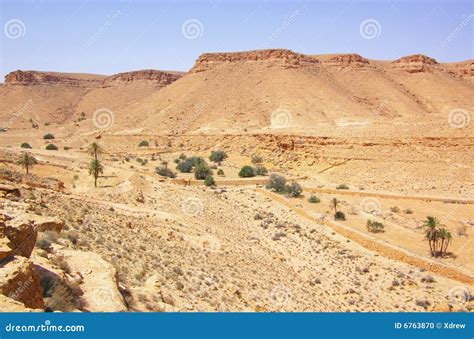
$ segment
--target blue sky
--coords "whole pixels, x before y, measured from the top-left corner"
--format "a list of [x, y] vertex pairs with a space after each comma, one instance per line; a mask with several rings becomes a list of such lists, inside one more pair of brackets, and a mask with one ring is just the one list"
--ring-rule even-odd
[[381, 1], [227, 1], [223, 0], [179, 1], [124, 0], [120, 1], [75, 0], [65, 1], [25, 0], [1, 0], [1, 61], [0, 76], [17, 69], [107, 74], [142, 69], [188, 70], [202, 52], [236, 51], [269, 48], [285, 48], [307, 54], [340, 53], [353, 52], [372, 59], [393, 59], [410, 54], [421, 53], [434, 57], [439, 61], [458, 61], [473, 58], [474, 34], [474, 1]]

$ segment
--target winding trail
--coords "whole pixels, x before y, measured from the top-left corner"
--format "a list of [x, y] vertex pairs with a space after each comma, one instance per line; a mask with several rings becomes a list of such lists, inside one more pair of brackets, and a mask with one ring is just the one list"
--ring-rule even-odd
[[[474, 286], [474, 278], [470, 273], [463, 269], [450, 266], [422, 256], [371, 236], [350, 228], [341, 223], [330, 220], [326, 220], [325, 225], [329, 227], [341, 235], [355, 242], [369, 250], [376, 252], [387, 258], [406, 263], [429, 271], [460, 282]], [[267, 190], [257, 188], [257, 191], [263, 195], [270, 198], [274, 201], [284, 205], [300, 216], [317, 224], [319, 220], [311, 216], [303, 209], [295, 206], [294, 204], [283, 197]]]

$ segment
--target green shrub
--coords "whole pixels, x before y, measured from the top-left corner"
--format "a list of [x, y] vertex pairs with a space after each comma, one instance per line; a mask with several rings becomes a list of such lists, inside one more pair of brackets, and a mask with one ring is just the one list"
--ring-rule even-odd
[[166, 177], [171, 178], [175, 178], [176, 176], [176, 174], [171, 170], [165, 166], [161, 165], [163, 166], [160, 166], [156, 167], [155, 172], [160, 175]]
[[56, 145], [52, 144], [48, 144], [46, 147], [46, 150], [58, 150], [58, 147]]
[[317, 196], [313, 195], [307, 200], [311, 203], [320, 203], [320, 199]]
[[64, 146], [63, 149], [66, 150], [66, 151], [71, 149], [72, 148], [68, 146]]
[[291, 184], [287, 185], [286, 185], [285, 189], [289, 196], [292, 197], [300, 197], [303, 190], [302, 189], [301, 185], [296, 182], [292, 182]]
[[30, 149], [32, 148], [30, 144], [28, 143], [22, 143], [21, 146], [21, 148], [25, 148]]
[[336, 189], [350, 189], [348, 188], [350, 187], [345, 184], [341, 184], [337, 186]]
[[179, 164], [181, 160], [177, 158], [175, 160], [174, 158], [174, 163]]
[[335, 220], [346, 220], [345, 214], [343, 212], [339, 211], [337, 211], [334, 215]]
[[51, 124], [49, 122], [45, 122], [44, 125], [45, 126], [49, 126]]
[[375, 233], [384, 232], [384, 227], [383, 223], [375, 221], [368, 220], [367, 223], [367, 230], [370, 232]]
[[199, 180], [205, 180], [208, 175], [212, 175], [212, 171], [204, 159], [200, 158], [198, 158], [196, 162], [194, 176], [195, 174], [195, 178]]
[[274, 192], [280, 193], [284, 192], [286, 187], [286, 179], [284, 176], [274, 173], [272, 173], [269, 178], [269, 181], [266, 187], [271, 190], [276, 191]]
[[210, 157], [209, 156], [210, 161], [218, 163], [223, 161], [227, 158], [227, 154], [224, 151], [220, 150], [215, 150], [217, 151], [212, 151]]
[[194, 161], [191, 159], [186, 159], [178, 164], [176, 168], [179, 172], [184, 173], [190, 173], [192, 170], [194, 166]]
[[255, 174], [258, 176], [265, 176], [268, 172], [268, 170], [262, 165], [257, 165], [255, 168]]
[[50, 133], [48, 133], [44, 135], [43, 138], [43, 139], [48, 140], [50, 140], [55, 139], [54, 135]]
[[181, 153], [179, 157], [180, 160], [186, 160], [187, 157], [186, 156], [184, 153]]
[[149, 147], [149, 142], [145, 140], [143, 140], [139, 143], [138, 147]]
[[238, 175], [239, 175], [239, 177], [247, 178], [250, 177], [254, 177], [255, 175], [255, 173], [254, 168], [248, 165], [242, 167]]
[[213, 175], [209, 175], [205, 178], [204, 183], [207, 186], [211, 186], [215, 185], [215, 182], [213, 177], [211, 176]]
[[220, 176], [224, 176], [225, 175], [223, 169], [219, 169], [217, 172], [218, 175]]

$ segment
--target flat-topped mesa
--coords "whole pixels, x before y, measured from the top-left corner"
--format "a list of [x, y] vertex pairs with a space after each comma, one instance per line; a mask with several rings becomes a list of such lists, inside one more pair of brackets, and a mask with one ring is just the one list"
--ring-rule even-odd
[[357, 54], [338, 54], [340, 55], [329, 56], [320, 59], [323, 65], [339, 67], [343, 68], [347, 67], [364, 68], [372, 68], [369, 60]]
[[183, 76], [183, 74], [176, 72], [168, 72], [156, 70], [141, 70], [139, 71], [135, 71], [115, 74], [104, 79], [103, 86], [110, 86], [117, 83], [132, 83], [138, 81], [143, 81], [155, 83], [158, 87], [162, 87], [168, 85], [177, 80]]
[[61, 73], [51, 72], [29, 71], [24, 71], [18, 70], [5, 75], [5, 85], [9, 86], [12, 85], [26, 86], [39, 85], [54, 85], [58, 84], [73, 87], [78, 87], [91, 88], [99, 86], [103, 80], [104, 76], [88, 74]]
[[427, 71], [432, 70], [433, 66], [438, 65], [438, 62], [433, 58], [420, 54], [417, 54], [403, 57], [394, 61], [390, 64], [390, 68], [395, 69], [403, 70], [412, 73], [423, 72]]
[[271, 67], [292, 68], [296, 68], [312, 66], [316, 65], [320, 63], [316, 58], [309, 56], [293, 52], [294, 51], [283, 49], [270, 49], [266, 50], [262, 50], [243, 52], [219, 53], [204, 53], [198, 58], [194, 66], [190, 71], [190, 73], [196, 73], [208, 70], [218, 65], [227, 63], [256, 62], [265, 62]]

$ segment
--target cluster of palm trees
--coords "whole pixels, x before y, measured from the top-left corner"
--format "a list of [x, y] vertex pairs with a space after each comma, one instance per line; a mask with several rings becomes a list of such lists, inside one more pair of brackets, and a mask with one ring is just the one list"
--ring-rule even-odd
[[443, 224], [441, 224], [437, 218], [432, 216], [428, 216], [424, 224], [426, 231], [425, 236], [429, 243], [430, 251], [432, 256], [437, 257], [442, 257], [446, 255], [448, 247], [452, 239], [452, 235], [449, 230], [445, 228]]
[[90, 176], [91, 174], [94, 178], [94, 186], [97, 187], [97, 180], [100, 174], [104, 173], [103, 172], [103, 167], [98, 158], [99, 154], [102, 154], [102, 149], [101, 147], [98, 143], [94, 142], [89, 146], [88, 150], [89, 154], [93, 156], [95, 158], [90, 161], [89, 168], [88, 167], [89, 173]]

